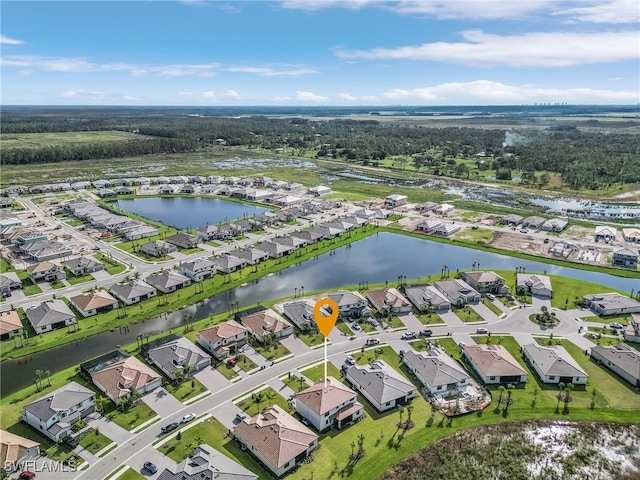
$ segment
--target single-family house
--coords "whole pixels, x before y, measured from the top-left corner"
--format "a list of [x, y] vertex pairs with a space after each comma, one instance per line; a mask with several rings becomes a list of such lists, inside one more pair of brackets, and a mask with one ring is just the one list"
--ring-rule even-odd
[[233, 428], [233, 437], [241, 444], [242, 448], [258, 459], [270, 471], [278, 478], [297, 467], [301, 463], [318, 447], [318, 436], [308, 428], [278, 406], [274, 405], [255, 415], [240, 422]]
[[215, 263], [208, 259], [203, 257], [181, 263], [180, 266], [179, 271], [192, 280], [197, 282], [212, 277], [216, 272]]
[[162, 385], [162, 377], [146, 364], [122, 350], [119, 349], [80, 365], [82, 371], [89, 375], [95, 385], [116, 404], [127, 398], [135, 392], [142, 394], [149, 392]]
[[212, 260], [215, 265], [216, 270], [225, 273], [230, 273], [242, 268], [246, 266], [247, 262], [243, 259], [237, 257], [231, 253], [225, 252], [221, 256], [213, 258]]
[[383, 289], [372, 290], [368, 292], [367, 297], [372, 306], [382, 314], [390, 312], [397, 314], [402, 313], [408, 313], [412, 311], [411, 303], [395, 288], [385, 288]]
[[444, 216], [453, 211], [455, 207], [450, 204], [444, 203], [436, 206], [434, 210], [435, 213]]
[[195, 186], [191, 184], [186, 184], [180, 188], [180, 193], [183, 194], [194, 194], [196, 191]]
[[490, 384], [511, 383], [511, 384], [527, 382], [527, 372], [509, 352], [501, 345], [491, 345], [482, 344], [478, 345], [465, 345], [461, 346], [462, 354], [466, 361], [468, 361], [480, 377], [483, 383]]
[[233, 356], [237, 353], [238, 349], [247, 343], [248, 335], [247, 329], [235, 320], [229, 320], [206, 329], [199, 332], [197, 339], [197, 343], [219, 360], [223, 359], [229, 356]]
[[640, 303], [632, 298], [616, 293], [604, 293], [602, 294], [598, 294], [586, 295], [582, 297], [585, 305], [593, 310], [595, 314], [604, 316], [611, 315], [615, 315], [633, 313], [640, 313]]
[[133, 183], [138, 186], [146, 186], [150, 185], [151, 181], [148, 177], [139, 177], [135, 179]]
[[564, 230], [567, 226], [569, 222], [567, 218], [562, 217], [558, 218], [555, 218], [545, 221], [540, 228], [543, 231], [560, 232]]
[[159, 176], [152, 179], [152, 182], [158, 185], [164, 185], [169, 183], [169, 178], [164, 176]]
[[303, 247], [307, 245], [307, 241], [302, 238], [296, 236], [287, 235], [279, 237], [274, 237], [272, 242], [278, 243], [287, 247], [291, 248], [292, 251]]
[[0, 470], [7, 474], [25, 469], [25, 462], [32, 462], [40, 456], [40, 443], [30, 440], [5, 430], [0, 430]]
[[640, 314], [632, 314], [631, 319], [628, 325], [626, 325], [623, 334], [625, 342], [630, 343], [640, 343]]
[[297, 204], [302, 202], [303, 200], [302, 198], [297, 196], [291, 195], [284, 195], [273, 198], [272, 202], [277, 205], [284, 206], [289, 206]]
[[419, 311], [424, 311], [433, 310], [437, 312], [442, 311], [447, 311], [451, 306], [451, 301], [446, 297], [437, 289], [433, 286], [423, 285], [421, 286], [410, 286], [404, 288], [404, 294]]
[[281, 308], [284, 315], [290, 320], [299, 328], [304, 331], [306, 328], [317, 329], [314, 317], [314, 310], [315, 302], [308, 299], [300, 299], [284, 303]]
[[49, 438], [54, 442], [58, 442], [71, 435], [71, 427], [73, 423], [84, 418], [95, 411], [95, 403], [96, 393], [74, 381], [24, 406], [22, 410], [21, 419], [40, 433]]
[[109, 311], [118, 306], [118, 301], [105, 290], [96, 290], [85, 293], [69, 298], [69, 301], [80, 314], [85, 318], [90, 316]]
[[151, 274], [145, 278], [145, 282], [155, 288], [159, 291], [166, 294], [191, 285], [191, 279], [174, 270], [165, 270], [158, 273]]
[[22, 288], [22, 283], [18, 276], [16, 272], [5, 272], [0, 275], [0, 293], [5, 293]]
[[415, 229], [425, 232], [432, 232], [443, 225], [443, 223], [440, 219], [434, 218], [427, 218], [415, 225]]
[[528, 228], [535, 230], [539, 230], [542, 226], [546, 221], [547, 220], [543, 218], [538, 216], [532, 216], [525, 218], [522, 222], [522, 226]]
[[354, 365], [347, 368], [345, 373], [346, 379], [350, 382], [354, 389], [362, 394], [374, 407], [379, 413], [393, 408], [397, 406], [406, 404], [417, 395], [417, 391], [416, 387], [383, 360], [376, 360], [365, 366]]
[[[128, 230], [124, 231], [124, 235], [127, 240], [136, 240], [151, 237], [157, 235], [159, 233], [157, 228], [147, 224], [139, 223]], [[176, 248], [172, 246], [174, 249]]]
[[629, 242], [640, 243], [640, 228], [625, 228], [623, 229], [622, 230], [622, 234], [625, 241]]
[[433, 229], [433, 233], [437, 235], [445, 236], [449, 236], [461, 230], [461, 225], [454, 223], [443, 223]]
[[331, 292], [326, 295], [326, 297], [334, 301], [338, 306], [340, 316], [344, 318], [350, 317], [355, 318], [365, 316], [370, 313], [367, 301], [358, 291], [338, 290], [340, 291]]
[[166, 238], [165, 241], [176, 246], [180, 248], [193, 248], [197, 246], [200, 241], [198, 237], [196, 236], [184, 233], [177, 233]]
[[405, 195], [393, 194], [386, 197], [384, 203], [389, 208], [395, 208], [406, 204], [409, 198]]
[[638, 249], [621, 246], [622, 247], [615, 247], [613, 250], [612, 261], [612, 265], [621, 267], [630, 268], [636, 270], [638, 265], [639, 252]]
[[595, 226], [595, 232], [594, 237], [596, 242], [602, 240], [606, 242], [615, 241], [617, 236], [617, 230], [615, 227], [605, 226]]
[[114, 187], [122, 187], [130, 184], [130, 180], [123, 178], [116, 178], [111, 181]]
[[215, 479], [224, 480], [256, 480], [258, 476], [240, 464], [206, 444], [200, 444], [180, 463], [170, 467], [166, 467], [158, 476], [158, 480], [211, 480]]
[[553, 296], [553, 292], [550, 278], [545, 275], [534, 274], [518, 273], [516, 276], [516, 289], [518, 294], [529, 294], [535, 296], [546, 298], [550, 298]]
[[300, 238], [307, 242], [308, 245], [316, 242], [322, 239], [323, 235], [319, 231], [314, 229], [315, 230], [303, 230], [299, 232], [295, 232], [290, 234], [295, 237]]
[[622, 343], [615, 346], [604, 346], [598, 345], [591, 348], [591, 358], [610, 369], [632, 385], [640, 388], [640, 352], [628, 345]]
[[323, 185], [319, 185], [309, 189], [308, 192], [309, 193], [317, 197], [330, 193], [331, 193], [332, 189], [329, 187]]
[[164, 195], [170, 195], [176, 193], [176, 188], [173, 186], [168, 184], [164, 184], [159, 187], [158, 192], [159, 194]]
[[317, 430], [321, 432], [334, 427], [341, 429], [356, 421], [364, 415], [364, 408], [357, 400], [357, 393], [331, 376], [318, 381], [313, 385], [295, 394], [294, 399], [296, 412], [310, 423]]
[[170, 253], [177, 251], [176, 246], [160, 240], [156, 240], [143, 244], [140, 248], [140, 252], [147, 255], [155, 257], [161, 257]]
[[247, 247], [235, 250], [231, 253], [236, 257], [242, 259], [249, 265], [254, 265], [260, 262], [265, 260], [269, 257], [268, 253], [261, 250], [257, 248], [251, 247]]
[[219, 235], [219, 227], [215, 225], [209, 225], [198, 228], [196, 232], [198, 237], [203, 241], [208, 241], [220, 238]]
[[104, 265], [100, 262], [94, 258], [90, 256], [84, 256], [69, 260], [65, 262], [65, 267], [72, 275], [77, 276], [82, 276], [87, 275], [95, 272], [104, 270]]
[[73, 253], [70, 247], [55, 240], [45, 240], [43, 241], [39, 241], [21, 246], [21, 251], [31, 259], [37, 262], [41, 262], [58, 258], [70, 257]]
[[126, 186], [122, 186], [117, 188], [116, 187], [115, 193], [116, 191], [117, 195], [132, 195], [134, 192], [134, 190]]
[[250, 331], [258, 341], [262, 342], [265, 336], [269, 334], [273, 338], [280, 338], [293, 334], [293, 325], [286, 320], [274, 311], [263, 307], [257, 307], [257, 308], [241, 312], [236, 315], [236, 319]]
[[462, 272], [458, 276], [474, 289], [481, 294], [485, 293], [502, 294], [507, 293], [508, 289], [505, 285], [505, 279], [494, 272], [490, 271], [473, 271], [469, 272]]
[[177, 371], [190, 374], [201, 370], [206, 367], [211, 365], [211, 356], [186, 338], [174, 334], [170, 334], [143, 346], [142, 351], [148, 361], [156, 366], [170, 379], [175, 380]]
[[62, 300], [57, 299], [42, 303], [34, 308], [30, 308], [25, 311], [26, 316], [37, 335], [49, 331], [77, 323], [76, 315], [71, 310]]
[[132, 305], [157, 295], [157, 290], [153, 287], [142, 282], [134, 280], [127, 282], [113, 284], [108, 291], [117, 299], [126, 305]]
[[98, 191], [98, 196], [101, 198], [113, 198], [117, 197], [117, 194], [113, 190], [106, 188], [100, 188]]
[[457, 393], [465, 390], [470, 383], [472, 379], [471, 375], [457, 362], [441, 348], [436, 347], [422, 352], [418, 352], [411, 350], [406, 351], [402, 357], [402, 361], [413, 375], [417, 378], [424, 387], [429, 395], [443, 397], [450, 393]]
[[277, 242], [268, 240], [261, 243], [255, 247], [265, 252], [269, 255], [270, 258], [279, 258], [285, 255], [290, 253], [294, 249], [292, 246]]
[[586, 385], [588, 376], [571, 355], [561, 346], [545, 346], [534, 342], [522, 346], [522, 352], [525, 359], [534, 369], [542, 382], [548, 384], [557, 384], [561, 382], [565, 384], [571, 383], [574, 385]]
[[509, 214], [501, 218], [498, 223], [507, 225], [512, 226], [517, 226], [521, 224], [523, 220], [523, 217], [518, 215], [513, 214]]
[[450, 301], [452, 305], [459, 306], [471, 303], [479, 302], [481, 298], [481, 294], [474, 289], [463, 280], [457, 279], [455, 280], [446, 280], [436, 281], [434, 285], [436, 289], [446, 297]]
[[15, 310], [6, 311], [0, 312], [0, 340], [2, 341], [7, 340], [13, 338], [13, 336], [22, 335], [24, 330], [22, 323], [18, 314]]

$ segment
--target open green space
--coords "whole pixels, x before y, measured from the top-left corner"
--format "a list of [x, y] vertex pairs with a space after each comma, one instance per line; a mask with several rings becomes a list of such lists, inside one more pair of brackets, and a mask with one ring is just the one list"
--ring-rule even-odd
[[61, 146], [73, 144], [121, 141], [140, 140], [146, 138], [152, 138], [141, 135], [120, 131], [83, 131], [79, 132], [61, 132], [39, 133], [1, 134], [0, 137], [4, 149], [19, 148], [37, 148]]
[[305, 333], [298, 331], [296, 334], [299, 339], [303, 341], [306, 345], [310, 347], [320, 345], [324, 342], [324, 337], [320, 332], [312, 333], [314, 332]]
[[96, 429], [90, 428], [87, 433], [83, 432], [81, 433], [82, 437], [79, 441], [79, 445], [83, 447], [91, 453], [94, 454], [101, 450], [112, 443], [111, 439]]
[[354, 333], [351, 329], [349, 325], [343, 320], [344, 321], [340, 321], [336, 322], [335, 327], [343, 334], [347, 336], [352, 336]]
[[503, 311], [492, 302], [485, 298], [483, 298], [482, 303], [488, 308], [495, 314], [498, 316], [502, 315]]
[[288, 401], [279, 394], [271, 387], [267, 387], [267, 388], [254, 392], [248, 397], [236, 403], [236, 405], [244, 411], [247, 415], [252, 416], [263, 411], [266, 408], [277, 405], [286, 411], [292, 412]]
[[459, 239], [466, 240], [478, 243], [479, 244], [492, 242], [494, 234], [493, 230], [478, 228], [477, 229], [469, 228], [461, 231], [454, 234], [454, 238]]
[[445, 323], [440, 316], [436, 313], [431, 312], [427, 313], [415, 313], [414, 311], [414, 315], [419, 319], [422, 324], [427, 325], [444, 325]]
[[303, 390], [309, 386], [305, 379], [302, 377], [289, 373], [282, 381], [283, 383], [296, 392]]
[[108, 408], [112, 408], [110, 412], [106, 413], [106, 416], [115, 423], [127, 430], [131, 430], [157, 416], [155, 411], [151, 409], [148, 405], [141, 401], [140, 401], [126, 412], [122, 412], [115, 409], [111, 403]]
[[166, 388], [169, 393], [176, 397], [179, 401], [183, 402], [189, 399], [207, 391], [207, 389], [196, 377], [191, 377], [178, 384], [174, 382], [170, 382], [166, 384]]
[[258, 365], [247, 356], [244, 354], [240, 354], [236, 356], [236, 366], [242, 370], [248, 372], [258, 367]]
[[23, 289], [22, 289], [25, 296], [30, 296], [40, 294], [42, 293], [42, 289], [38, 285], [34, 284], [28, 284], [23, 283]]
[[120, 262], [102, 253], [97, 253], [92, 256], [98, 260], [102, 262], [104, 266], [106, 271], [111, 275], [116, 275], [126, 270], [127, 266]]
[[470, 306], [466, 306], [466, 307], [453, 310], [456, 316], [461, 320], [466, 323], [478, 322], [482, 322], [484, 321], [483, 317], [472, 308]]
[[[300, 371], [302, 374], [314, 383], [320, 380], [324, 379], [324, 363], [321, 362], [317, 365]], [[333, 377], [337, 379], [341, 379], [341, 372], [330, 362], [328, 362], [327, 367], [327, 374], [329, 377]]]
[[226, 362], [221, 362], [215, 369], [226, 378], [229, 380], [231, 380], [238, 376], [238, 373], [225, 361]]
[[261, 355], [267, 360], [271, 361], [276, 360], [285, 356], [291, 353], [287, 348], [278, 341], [274, 341], [268, 345], [264, 345], [261, 343], [255, 340], [252, 335], [250, 342], [253, 348]]
[[87, 274], [87, 275], [76, 276], [76, 275], [69, 274], [66, 279], [69, 283], [71, 285], [77, 285], [83, 283], [89, 282], [95, 280], [95, 278], [91, 275]]
[[125, 473], [123, 473], [116, 478], [119, 480], [146, 480], [147, 477], [144, 476], [140, 473], [134, 470], [133, 468], [129, 467], [128, 469], [123, 472]]
[[614, 315], [602, 317], [603, 316], [590, 316], [580, 317], [582, 321], [589, 322], [608, 324], [607, 325], [613, 322], [619, 323], [626, 326], [630, 323], [631, 319], [631, 315], [627, 314], [623, 314], [621, 315]]

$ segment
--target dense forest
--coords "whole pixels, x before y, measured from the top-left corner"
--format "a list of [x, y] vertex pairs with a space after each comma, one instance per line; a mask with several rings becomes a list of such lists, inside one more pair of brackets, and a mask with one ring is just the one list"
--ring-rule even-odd
[[294, 155], [309, 155], [358, 163], [389, 166], [403, 168], [408, 165], [426, 173], [466, 178], [483, 171], [495, 171], [495, 179], [508, 180], [517, 176], [524, 183], [543, 185], [549, 181], [550, 174], [560, 174], [564, 186], [574, 189], [605, 189], [614, 184], [640, 183], [640, 135], [622, 130], [610, 132], [606, 129], [585, 131], [573, 126], [511, 131], [462, 127], [431, 128], [415, 125], [402, 125], [374, 120], [337, 119], [321, 121], [300, 117], [239, 116], [241, 117], [188, 115], [178, 110], [101, 110], [97, 109], [46, 112], [18, 111], [3, 112], [0, 130], [4, 136], [25, 133], [74, 132], [115, 130], [140, 134], [140, 140], [80, 143], [32, 148], [3, 148], [0, 152], [0, 163], [13, 165], [130, 157], [152, 154], [190, 152], [216, 146], [257, 148]]

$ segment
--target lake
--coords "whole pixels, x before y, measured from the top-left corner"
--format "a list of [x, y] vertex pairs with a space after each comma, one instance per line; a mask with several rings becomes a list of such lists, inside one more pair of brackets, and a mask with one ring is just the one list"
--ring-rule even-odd
[[136, 342], [137, 335], [157, 333], [181, 326], [184, 312], [191, 312], [197, 320], [227, 311], [231, 303], [236, 303], [239, 308], [257, 303], [294, 295], [296, 291], [308, 292], [340, 288], [365, 282], [372, 284], [388, 282], [395, 286], [400, 275], [410, 281], [414, 279], [437, 281], [444, 264], [454, 276], [457, 270], [470, 270], [474, 262], [479, 263], [482, 270], [499, 269], [513, 270], [517, 267], [524, 267], [527, 272], [541, 272], [585, 280], [628, 292], [640, 290], [640, 279], [626, 278], [528, 260], [402, 235], [383, 232], [379, 233], [298, 264], [230, 291], [214, 295], [198, 306], [191, 306], [129, 326], [129, 332], [119, 331], [107, 332], [17, 360], [2, 361], [1, 390], [5, 395], [31, 384], [36, 369], [48, 370], [53, 373], [80, 363], [124, 345]]
[[216, 224], [253, 216], [270, 210], [266, 208], [233, 201], [214, 198], [188, 197], [154, 197], [150, 198], [121, 199], [115, 202], [116, 206], [123, 211], [141, 216], [160, 223], [180, 229], [187, 230], [195, 229], [211, 224]]

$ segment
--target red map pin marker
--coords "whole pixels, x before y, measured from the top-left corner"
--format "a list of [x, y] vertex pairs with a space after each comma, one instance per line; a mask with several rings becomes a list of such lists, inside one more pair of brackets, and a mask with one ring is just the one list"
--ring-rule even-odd
[[[328, 298], [322, 298], [315, 303], [314, 310], [314, 318], [318, 328], [326, 339], [334, 327], [338, 317], [339, 310], [336, 302]], [[328, 306], [331, 310], [331, 314], [328, 316], [323, 316], [321, 309]]]

